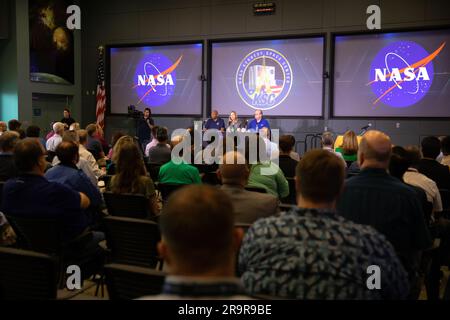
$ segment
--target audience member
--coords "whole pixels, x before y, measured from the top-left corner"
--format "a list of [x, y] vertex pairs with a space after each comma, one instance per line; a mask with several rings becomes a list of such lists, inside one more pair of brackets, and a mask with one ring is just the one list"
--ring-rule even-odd
[[232, 203], [228, 196], [221, 190], [210, 186], [189, 186], [177, 191], [170, 196], [160, 220], [162, 239], [158, 246], [159, 253], [164, 259], [168, 274], [161, 295], [153, 297], [149, 296], [142, 299], [180, 300], [205, 299], [250, 299], [244, 295], [239, 279], [235, 277], [236, 256], [242, 239], [242, 229], [236, 228]]
[[156, 133], [156, 136], [158, 143], [157, 145], [149, 150], [148, 160], [150, 163], [154, 163], [163, 165], [171, 160], [171, 149], [167, 146], [168, 138], [168, 133], [167, 128], [163, 127], [159, 127]]
[[[383, 236], [371, 227], [353, 223], [336, 214], [336, 202], [343, 188], [345, 173], [345, 166], [339, 158], [325, 150], [312, 150], [304, 156], [297, 167], [296, 180], [298, 207], [277, 217], [263, 218], [254, 223], [247, 232], [240, 251], [239, 264], [244, 286], [250, 293], [292, 299], [404, 299], [409, 292], [407, 275], [392, 246]], [[382, 271], [381, 290], [368, 290], [366, 282], [368, 277], [367, 268], [373, 265], [379, 266]]]
[[0, 121], [0, 136], [7, 131], [7, 126], [6, 122], [2, 121]]
[[146, 157], [148, 157], [150, 149], [154, 147], [158, 144], [158, 141], [156, 137], [156, 134], [159, 127], [159, 126], [154, 125], [151, 130], [152, 134], [152, 141], [146, 145], [144, 154], [145, 154]]
[[22, 139], [26, 138], [26, 135], [23, 129], [21, 129], [21, 127], [22, 123], [15, 119], [8, 121], [8, 125], [9, 131], [14, 131], [18, 133], [19, 133], [20, 139]]
[[[122, 194], [140, 194], [145, 196], [149, 201], [149, 213], [155, 216], [158, 212], [156, 194], [154, 183], [150, 177], [148, 177], [142, 156], [138, 146], [131, 137], [125, 136], [120, 138], [115, 147], [113, 160], [115, 164], [115, 174], [111, 179], [109, 188], [113, 193]], [[122, 144], [121, 140], [125, 141]]]
[[60, 122], [57, 122], [53, 124], [53, 129], [54, 135], [46, 141], [46, 148], [48, 151], [55, 152], [56, 148], [62, 141], [62, 136], [64, 133], [65, 129], [64, 124]]
[[271, 160], [275, 160], [279, 158], [279, 149], [277, 144], [271, 141], [272, 137], [271, 133], [269, 128], [265, 127], [260, 130], [260, 136], [263, 140], [265, 144], [267, 157]]
[[82, 192], [89, 198], [91, 207], [99, 207], [102, 202], [102, 197], [99, 190], [84, 173], [84, 172], [77, 167], [80, 158], [78, 144], [73, 141], [62, 141], [58, 146], [56, 150], [56, 155], [60, 162], [59, 164], [46, 172], [45, 177], [48, 181], [61, 183], [75, 191]]
[[422, 251], [431, 247], [431, 239], [426, 225], [423, 211], [414, 191], [395, 178], [390, 176], [387, 171], [391, 154], [391, 141], [389, 137], [381, 132], [373, 130], [366, 133], [363, 137], [359, 147], [358, 158], [361, 170], [360, 174], [346, 181], [344, 191], [338, 203], [338, 210], [344, 217], [357, 223], [372, 226], [386, 236], [395, 249], [408, 273], [413, 289], [412, 295], [416, 295], [417, 274], [419, 266], [420, 255]]
[[352, 162], [357, 161], [358, 147], [358, 142], [357, 137], [354, 131], [348, 130], [350, 131], [345, 132], [342, 145], [336, 149], [336, 151], [341, 153], [343, 157], [346, 162]]
[[295, 177], [295, 172], [298, 161], [294, 160], [291, 156], [292, 148], [291, 140], [289, 136], [284, 135], [280, 137], [279, 142], [279, 147], [280, 151], [279, 156], [279, 167], [283, 172], [285, 176], [291, 178]]
[[139, 140], [140, 146], [144, 152], [146, 146], [150, 141], [151, 139], [152, 129], [154, 125], [154, 121], [152, 117], [151, 110], [150, 108], [145, 108], [143, 115], [143, 118], [139, 119], [137, 126], [137, 136]]
[[427, 199], [427, 201], [433, 204], [433, 212], [441, 212], [443, 208], [442, 207], [442, 202], [439, 190], [435, 181], [434, 181], [418, 171], [421, 161], [421, 155], [420, 150], [416, 147], [409, 147], [406, 151], [406, 155], [408, 162], [409, 166], [403, 176], [403, 180], [408, 184], [418, 187], [425, 191]]
[[111, 143], [111, 147], [108, 154], [107, 158], [111, 160], [113, 157], [113, 151], [114, 147], [119, 139], [126, 135], [122, 132], [121, 131], [117, 132], [113, 135]]
[[[199, 171], [196, 167], [186, 163], [181, 158], [177, 157], [172, 157], [172, 159], [161, 167], [159, 173], [159, 182], [165, 184], [173, 184], [177, 185], [192, 184], [202, 184], [201, 179]], [[173, 137], [171, 144], [173, 148], [177, 145], [183, 141], [183, 137], [181, 136]]]
[[334, 150], [334, 146], [335, 142], [333, 134], [330, 132], [324, 132], [322, 135], [321, 142], [323, 151], [324, 150], [326, 150], [334, 154], [344, 161], [342, 162], [346, 164], [345, 160], [341, 152], [338, 152]]
[[292, 135], [287, 135], [290, 141], [291, 149], [292, 150], [290, 154], [291, 158], [296, 161], [300, 161], [300, 155], [296, 152], [294, 151], [296, 147], [296, 140], [294, 136]]
[[69, 131], [76, 131], [81, 130], [81, 127], [79, 123], [75, 122], [76, 123], [71, 124], [69, 128]]
[[18, 171], [14, 163], [13, 154], [14, 149], [16, 145], [20, 138], [19, 134], [15, 131], [8, 131], [3, 133], [0, 137], [0, 181], [6, 181], [11, 178], [18, 176]]
[[91, 170], [94, 174], [96, 178], [97, 179], [105, 174], [103, 172], [100, 168], [93, 154], [89, 151], [86, 148], [88, 140], [88, 134], [86, 130], [77, 130], [76, 133], [78, 137], [79, 149], [79, 153], [80, 159], [87, 161]]
[[97, 134], [98, 128], [96, 124], [91, 124], [86, 127], [87, 135], [88, 135], [87, 139], [86, 148], [89, 152], [91, 152], [94, 157], [96, 161], [98, 161], [105, 158], [105, 156], [102, 145], [98, 138], [97, 139]]
[[423, 139], [421, 143], [421, 149], [423, 157], [420, 161], [418, 167], [418, 171], [426, 176], [432, 180], [436, 183], [439, 189], [450, 189], [450, 172], [449, 167], [443, 165], [436, 161], [436, 159], [439, 154], [441, 150], [441, 143], [437, 137], [430, 136]]
[[66, 242], [72, 240], [82, 234], [88, 226], [86, 216], [81, 212], [90, 206], [90, 200], [84, 193], [76, 192], [65, 186], [55, 182], [49, 182], [44, 176], [44, 172], [47, 166], [45, 155], [45, 151], [37, 139], [27, 138], [18, 142], [14, 151], [14, 158], [15, 164], [20, 173], [18, 177], [7, 181], [4, 187], [3, 192], [2, 211], [7, 215], [28, 218], [54, 218], [61, 219], [62, 225], [62, 234]]
[[446, 136], [442, 139], [441, 143], [441, 147], [443, 155], [442, 159], [441, 160], [441, 164], [450, 167], [450, 136]]
[[39, 139], [40, 143], [42, 144], [44, 148], [46, 147], [46, 143], [44, 139], [40, 137], [41, 130], [40, 127], [39, 127], [35, 125], [32, 125], [28, 127], [26, 131], [26, 136], [29, 138], [35, 138]]
[[266, 189], [267, 192], [281, 199], [286, 198], [289, 194], [289, 185], [281, 169], [273, 161], [266, 161], [266, 159], [260, 159], [260, 155], [266, 155], [265, 144], [262, 138], [258, 138], [256, 163], [252, 165], [250, 158], [247, 158], [248, 163], [251, 164], [249, 181], [247, 186]]
[[226, 192], [232, 201], [236, 218], [236, 223], [253, 224], [257, 219], [274, 215], [279, 212], [278, 205], [278, 198], [270, 194], [266, 194], [255, 192], [245, 190], [250, 173], [249, 167], [246, 163], [245, 157], [237, 152], [229, 152], [224, 157], [223, 164], [221, 164], [217, 173], [219, 179], [222, 183], [222, 190]]

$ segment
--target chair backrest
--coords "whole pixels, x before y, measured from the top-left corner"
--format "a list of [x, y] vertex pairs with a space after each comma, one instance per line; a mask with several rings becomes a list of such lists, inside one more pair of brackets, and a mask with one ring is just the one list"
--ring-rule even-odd
[[0, 301], [5, 300], [39, 300], [56, 299], [57, 293], [57, 262], [51, 257], [45, 254], [10, 248], [0, 248]]
[[263, 193], [267, 193], [267, 190], [265, 188], [259, 187], [250, 186], [246, 186], [245, 189], [245, 190], [255, 192]]
[[156, 295], [161, 293], [166, 274], [163, 272], [146, 268], [134, 266], [117, 264], [109, 264], [104, 267], [106, 278], [106, 283], [110, 300], [128, 300], [150, 295]]
[[110, 192], [106, 192], [103, 194], [106, 205], [109, 214], [113, 216], [128, 217], [140, 219], [144, 219], [149, 217], [149, 200], [145, 196], [137, 194], [118, 194]]
[[296, 187], [295, 178], [289, 177], [285, 178], [287, 179], [289, 187], [289, 195], [281, 200], [282, 203], [287, 204], [296, 204]]
[[62, 228], [61, 223], [57, 219], [37, 218], [27, 218], [7, 215], [7, 219], [10, 224], [16, 233], [18, 237], [17, 241], [20, 248], [48, 254], [60, 254], [63, 246]]
[[151, 178], [154, 182], [158, 181], [159, 177], [159, 172], [162, 165], [158, 163], [146, 163], [146, 168]]
[[105, 185], [106, 188], [108, 188], [111, 180], [113, 176], [114, 175], [104, 175], [102, 176], [97, 180], [102, 181], [103, 181]]
[[161, 238], [158, 223], [157, 225], [154, 221], [120, 217], [105, 217], [106, 236], [108, 248], [111, 250], [112, 261], [116, 263], [133, 265], [145, 267], [156, 268], [159, 260], [157, 249], [157, 245]]
[[164, 184], [160, 183], [158, 184], [158, 188], [160, 191], [163, 202], [166, 202], [168, 198], [170, 195], [171, 194], [177, 190], [187, 185], [179, 184]]

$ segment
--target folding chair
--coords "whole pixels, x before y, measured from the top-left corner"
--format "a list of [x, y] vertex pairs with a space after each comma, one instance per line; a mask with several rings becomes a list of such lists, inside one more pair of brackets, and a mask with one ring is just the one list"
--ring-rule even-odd
[[107, 209], [109, 214], [113, 216], [127, 217], [139, 219], [144, 219], [150, 217], [149, 202], [148, 198], [143, 195], [133, 194], [117, 194], [110, 192], [105, 192], [103, 195]]
[[161, 293], [166, 274], [160, 271], [150, 269], [136, 266], [116, 264], [105, 265], [106, 283], [110, 300], [128, 300], [150, 295], [156, 295]]
[[48, 255], [40, 253], [10, 248], [4, 248], [0, 247], [0, 301], [5, 300], [45, 300], [56, 299], [57, 295], [57, 278], [58, 272], [57, 261], [52, 257]]
[[147, 220], [119, 217], [110, 217], [104, 217], [106, 232], [107, 245], [111, 252], [111, 261], [115, 263], [133, 265], [150, 268], [156, 268], [159, 264], [159, 268], [162, 269], [162, 262], [158, 254], [157, 245], [161, 238], [158, 224], [152, 221]]

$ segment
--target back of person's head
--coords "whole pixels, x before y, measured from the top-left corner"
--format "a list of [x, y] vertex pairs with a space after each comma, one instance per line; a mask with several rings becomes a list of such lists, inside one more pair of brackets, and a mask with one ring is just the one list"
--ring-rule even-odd
[[97, 125], [95, 124], [89, 124], [86, 128], [87, 133], [89, 137], [92, 137], [97, 131]]
[[80, 144], [84, 145], [87, 141], [88, 135], [86, 130], [80, 129], [82, 130], [78, 130], [77, 132], [79, 139]]
[[157, 139], [159, 143], [166, 143], [168, 139], [168, 132], [167, 128], [163, 127], [159, 127], [156, 134], [156, 139]]
[[450, 136], [444, 136], [441, 142], [441, 147], [443, 155], [447, 156], [450, 155]]
[[428, 136], [423, 139], [421, 143], [421, 148], [423, 157], [426, 158], [436, 159], [439, 155], [441, 151], [441, 143], [439, 139], [437, 137], [433, 136]]
[[65, 129], [65, 125], [64, 124], [60, 122], [57, 122], [53, 124], [53, 131], [57, 134], [62, 135]]
[[19, 141], [16, 145], [14, 149], [14, 160], [16, 167], [20, 172], [25, 173], [30, 172], [34, 170], [36, 166], [40, 167], [43, 173], [45, 166], [45, 159], [41, 159], [45, 156], [45, 151], [43, 147], [39, 141], [35, 138], [27, 138]]
[[75, 165], [79, 160], [79, 153], [78, 146], [75, 142], [71, 141], [62, 141], [57, 147], [55, 151], [57, 157], [62, 165]]
[[179, 144], [183, 142], [184, 137], [181, 135], [176, 135], [178, 136], [174, 136], [171, 138], [171, 142], [170, 144], [172, 148], [172, 149]]
[[113, 152], [113, 162], [115, 163], [116, 173], [116, 178], [115, 189], [111, 191], [118, 193], [134, 193], [138, 192], [139, 186], [139, 177], [146, 175], [146, 171], [141, 152], [140, 152], [139, 148], [133, 138], [128, 136], [124, 136], [118, 140]]
[[286, 135], [282, 135], [279, 139], [279, 148], [281, 152], [285, 154], [289, 154], [292, 150], [292, 142], [290, 136]]
[[0, 151], [3, 152], [11, 152], [15, 149], [14, 148], [18, 141], [19, 141], [20, 137], [19, 133], [18, 133], [14, 131], [7, 131], [9, 132], [4, 132], [0, 137]]
[[21, 122], [17, 121], [19, 120], [13, 119], [8, 122], [8, 127], [10, 131], [17, 131], [21, 126]]
[[218, 176], [224, 185], [240, 185], [245, 187], [248, 181], [250, 171], [245, 158], [241, 153], [233, 151], [226, 153], [223, 157], [223, 163], [219, 167]]
[[234, 212], [231, 200], [221, 189], [210, 186], [196, 186], [192, 185], [181, 189], [173, 193], [169, 198], [160, 219], [160, 226], [162, 237], [162, 241], [159, 246], [160, 253], [168, 263], [169, 273], [181, 273], [195, 275], [211, 274], [212, 272], [227, 266], [233, 267], [235, 259], [236, 242], [234, 225], [235, 221]]
[[361, 141], [359, 148], [359, 152], [358, 156], [361, 168], [366, 167], [388, 169], [390, 158], [392, 151], [392, 145], [390, 137], [380, 131], [375, 130], [371, 130], [364, 135]]
[[151, 130], [152, 134], [153, 137], [156, 138], [157, 132], [157, 131], [159, 128], [160, 127], [156, 125], [154, 126], [153, 126]]
[[332, 133], [330, 132], [324, 132], [322, 135], [322, 146], [325, 147], [334, 147], [334, 137]]
[[117, 132], [115, 132], [112, 137], [111, 143], [112, 147], [114, 147], [119, 139], [124, 136], [126, 135], [123, 132], [119, 131]]
[[80, 141], [79, 135], [78, 135], [77, 131], [65, 131], [62, 137], [62, 141], [68, 141], [76, 143], [78, 145]]
[[337, 199], [341, 192], [343, 187], [345, 176], [345, 168], [342, 160], [334, 154], [322, 149], [316, 149], [306, 153], [297, 166], [296, 171], [296, 181], [297, 195], [301, 196], [302, 198], [314, 203], [331, 203]]
[[416, 146], [408, 146], [405, 148], [407, 152], [406, 156], [411, 167], [416, 168], [418, 168], [420, 164], [420, 160], [422, 159], [422, 155], [420, 149]]
[[32, 125], [28, 127], [26, 131], [26, 136], [32, 138], [39, 138], [40, 136], [40, 131], [41, 131], [40, 127], [39, 127], [35, 125]]
[[3, 121], [0, 121], [0, 132], [4, 132], [7, 131], [7, 123]]
[[392, 154], [390, 159], [389, 168], [389, 172], [392, 176], [397, 178], [401, 180], [403, 180], [403, 176], [410, 166], [410, 164], [407, 150], [400, 146], [396, 146], [392, 148]]
[[345, 133], [343, 137], [343, 142], [341, 147], [343, 150], [344, 154], [348, 155], [355, 154], [358, 152], [358, 140], [356, 135], [354, 131], [350, 130], [346, 132]]
[[79, 123], [74, 123], [70, 125], [69, 130], [72, 131], [77, 131], [81, 129], [81, 127]]

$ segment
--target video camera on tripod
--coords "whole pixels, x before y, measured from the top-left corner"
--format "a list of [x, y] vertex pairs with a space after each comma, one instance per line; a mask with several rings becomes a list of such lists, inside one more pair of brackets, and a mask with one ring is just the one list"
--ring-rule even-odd
[[137, 108], [133, 105], [129, 105], [131, 106], [128, 106], [128, 117], [135, 119], [138, 119], [143, 118], [143, 112], [135, 109]]

